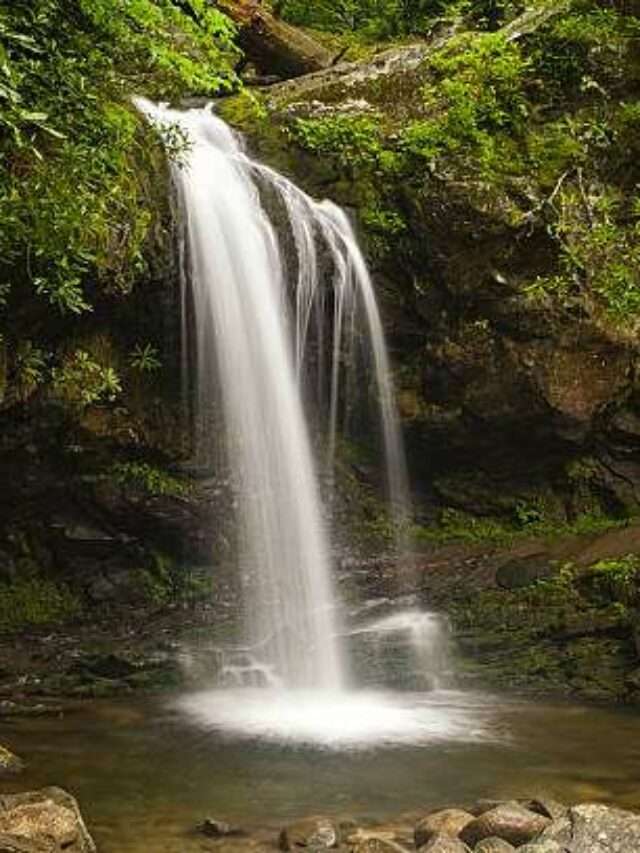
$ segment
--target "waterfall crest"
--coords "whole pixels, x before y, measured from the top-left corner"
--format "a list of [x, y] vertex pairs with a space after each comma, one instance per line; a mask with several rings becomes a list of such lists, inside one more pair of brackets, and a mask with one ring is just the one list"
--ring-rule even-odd
[[[248, 157], [237, 134], [207, 109], [179, 112], [139, 99], [136, 104], [158, 128], [178, 128], [188, 145], [184, 161], [171, 164], [177, 194], [179, 222], [184, 238], [182, 254], [188, 270], [183, 304], [193, 304], [193, 328], [182, 325], [196, 359], [198, 409], [210, 410], [218, 398], [222, 400], [228, 461], [239, 492], [238, 518], [242, 564], [248, 575], [245, 594], [247, 652], [261, 665], [242, 668], [270, 681], [288, 688], [343, 689], [348, 680], [339, 639], [341, 632], [331, 573], [329, 538], [320, 498], [313, 442], [303, 404], [303, 387], [309, 373], [315, 373], [318, 388], [329, 388], [326, 422], [319, 431], [327, 435], [329, 464], [333, 464], [342, 402], [348, 394], [348, 366], [365, 333], [365, 349], [374, 377], [387, 461], [389, 497], [398, 528], [409, 516], [407, 477], [388, 356], [372, 283], [352, 228], [344, 212], [330, 202], [317, 203], [284, 177]], [[291, 263], [265, 209], [264, 196], [269, 194], [284, 211], [294, 258]], [[334, 318], [326, 346], [324, 325], [328, 314]]]

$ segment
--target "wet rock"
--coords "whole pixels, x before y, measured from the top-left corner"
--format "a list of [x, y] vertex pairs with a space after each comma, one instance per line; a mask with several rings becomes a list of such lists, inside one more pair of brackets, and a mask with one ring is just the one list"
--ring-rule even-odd
[[568, 807], [557, 801], [545, 797], [543, 798], [537, 798], [521, 803], [531, 811], [554, 820], [559, 820], [567, 815]]
[[415, 829], [414, 838], [416, 847], [420, 848], [428, 842], [434, 836], [442, 835], [457, 838], [466, 825], [474, 820], [474, 816], [468, 812], [458, 809], [445, 809], [431, 814], [420, 820]]
[[408, 849], [399, 844], [386, 834], [368, 833], [364, 833], [353, 843], [350, 842], [350, 848], [351, 853], [402, 853]]
[[278, 841], [279, 848], [284, 851], [294, 850], [301, 847], [317, 849], [337, 847], [339, 842], [339, 833], [337, 828], [331, 820], [325, 817], [318, 816], [307, 818], [287, 826], [281, 830]]
[[562, 850], [568, 853], [629, 853], [640, 850], [640, 815], [607, 806], [587, 804], [570, 808], [566, 817], [554, 822], [544, 830], [537, 842], [556, 842]]
[[531, 811], [518, 803], [514, 802], [500, 805], [486, 812], [465, 827], [459, 836], [467, 843], [473, 847], [481, 841], [494, 836], [506, 841], [517, 847], [530, 842], [552, 822], [548, 818]]
[[550, 840], [544, 841], [536, 841], [518, 848], [518, 853], [564, 853], [565, 848], [561, 847], [556, 841]]
[[43, 840], [38, 842], [16, 836], [0, 833], [0, 853], [56, 853], [60, 849], [56, 847], [54, 840]]
[[88, 656], [79, 661], [73, 668], [73, 671], [91, 677], [96, 677], [114, 680], [127, 677], [136, 672], [137, 667], [128, 661], [114, 654], [109, 654], [105, 655], [98, 655]]
[[499, 806], [507, 803], [508, 801], [504, 800], [486, 799], [480, 799], [475, 802], [473, 806], [468, 809], [469, 813], [477, 817]]
[[474, 853], [514, 853], [515, 849], [512, 845], [502, 839], [495, 837], [491, 837], [480, 842], [475, 848]]
[[242, 830], [238, 827], [234, 826], [226, 822], [211, 818], [205, 818], [203, 822], [196, 827], [197, 832], [210, 837], [218, 838], [242, 835]]
[[551, 564], [549, 554], [542, 552], [510, 560], [499, 567], [496, 574], [496, 581], [501, 588], [509, 590], [523, 588], [537, 581], [551, 577], [558, 570]]
[[[96, 847], [84, 823], [76, 800], [65, 791], [59, 788], [51, 787], [38, 791], [0, 797], [0, 838], [7, 835], [13, 844], [25, 842], [25, 851], [29, 851], [29, 843], [33, 845], [33, 851], [43, 852], [63, 850], [67, 853], [95, 853]], [[16, 846], [15, 850], [22, 853], [20, 846]]]
[[16, 775], [23, 771], [25, 766], [24, 762], [20, 758], [4, 747], [0, 746], [0, 777]]
[[425, 845], [419, 848], [421, 853], [470, 853], [470, 848], [460, 840], [449, 836], [440, 834], [432, 837]]

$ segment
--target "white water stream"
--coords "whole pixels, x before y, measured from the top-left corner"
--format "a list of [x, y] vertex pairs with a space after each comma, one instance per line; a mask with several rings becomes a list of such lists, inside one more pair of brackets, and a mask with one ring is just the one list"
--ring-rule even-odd
[[[368, 384], [373, 377], [385, 449], [390, 509], [399, 531], [409, 519], [407, 476], [388, 354], [371, 278], [347, 215], [331, 202], [315, 202], [286, 178], [245, 155], [240, 138], [208, 109], [176, 111], [139, 99], [137, 105], [164, 135], [183, 136], [188, 145], [179, 162], [172, 163], [184, 269], [183, 330], [190, 352], [196, 354], [197, 409], [204, 419], [221, 400], [226, 440], [226, 457], [238, 495], [237, 510], [242, 570], [246, 577], [244, 646], [229, 657], [225, 669], [227, 682], [245, 687], [242, 700], [235, 689], [190, 697], [182, 705], [190, 714], [222, 727], [270, 736], [274, 725], [284, 733], [322, 731], [331, 739], [339, 728], [349, 737], [364, 726], [370, 737], [387, 737], [394, 727], [409, 734], [443, 727], [424, 715], [423, 702], [416, 708], [386, 694], [356, 693], [350, 681], [344, 651], [346, 631], [342, 626], [332, 582], [328, 526], [321, 502], [313, 447], [320, 434], [326, 435], [328, 466], [334, 465], [341, 414], [358, 379], [349, 374], [358, 353], [365, 354]], [[414, 617], [370, 628], [379, 638], [407, 627], [415, 647], [433, 639], [435, 622], [418, 629]], [[324, 389], [326, 423], [312, 437], [304, 410], [305, 390], [313, 378], [321, 402]], [[286, 217], [277, 234], [264, 207], [275, 204]], [[192, 322], [186, 321], [187, 305], [193, 306]], [[422, 663], [432, 660], [422, 649]]]

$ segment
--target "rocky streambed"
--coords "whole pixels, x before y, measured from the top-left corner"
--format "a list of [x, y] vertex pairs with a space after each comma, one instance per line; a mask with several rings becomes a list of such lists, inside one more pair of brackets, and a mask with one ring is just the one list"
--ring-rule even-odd
[[[599, 804], [565, 805], [544, 797], [525, 800], [502, 801], [482, 800], [468, 806], [458, 806], [403, 815], [393, 822], [379, 823], [372, 819], [365, 821], [317, 816], [307, 817], [283, 826], [276, 834], [265, 829], [249, 832], [241, 827], [210, 817], [194, 828], [184, 828], [184, 840], [179, 847], [167, 847], [160, 838], [152, 849], [145, 842], [121, 849], [121, 853], [146, 850], [194, 850], [224, 853], [266, 853], [277, 850], [316, 853], [331, 850], [347, 853], [400, 853], [418, 850], [422, 853], [548, 853], [637, 853], [640, 849], [640, 814]], [[96, 853], [97, 847], [85, 824], [76, 800], [62, 788], [50, 787], [41, 790], [5, 796], [0, 799], [0, 853]]]

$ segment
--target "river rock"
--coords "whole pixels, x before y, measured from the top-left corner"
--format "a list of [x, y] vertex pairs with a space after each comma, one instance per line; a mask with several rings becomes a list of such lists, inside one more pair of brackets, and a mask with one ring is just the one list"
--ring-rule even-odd
[[208, 817], [200, 824], [196, 827], [196, 831], [209, 837], [220, 838], [241, 835], [243, 830], [224, 821]]
[[442, 835], [457, 838], [464, 827], [475, 819], [469, 812], [458, 809], [445, 809], [431, 814], [421, 819], [415, 827], [414, 838], [416, 847], [420, 848], [428, 842], [433, 836]]
[[565, 848], [560, 846], [558, 842], [551, 840], [539, 840], [518, 848], [518, 853], [564, 853]]
[[66, 853], [95, 853], [96, 847], [85, 825], [76, 801], [70, 794], [59, 788], [51, 787], [37, 791], [0, 797], [0, 837], [9, 836], [7, 850], [11, 851], [11, 843], [18, 853], [23, 853], [20, 844], [30, 853], [30, 843], [34, 851], [45, 853], [62, 850]]
[[474, 853], [514, 853], [515, 849], [511, 844], [497, 837], [490, 837], [480, 842], [475, 848]]
[[39, 842], [34, 841], [16, 836], [0, 833], [0, 853], [57, 853], [60, 849], [52, 839], [47, 840], [43, 839]]
[[558, 801], [545, 797], [538, 797], [522, 804], [529, 810], [555, 821], [565, 817], [569, 808]]
[[338, 847], [339, 833], [334, 823], [326, 817], [319, 816], [317, 817], [310, 817], [294, 823], [282, 829], [278, 840], [279, 848], [284, 851], [294, 850], [300, 847], [317, 849]]
[[563, 851], [570, 853], [629, 853], [640, 850], [640, 815], [619, 809], [601, 805], [588, 804], [570, 808], [566, 817], [554, 822], [544, 830], [537, 843], [553, 841], [557, 843]]
[[371, 833], [364, 833], [353, 843], [349, 840], [350, 844], [349, 848], [352, 853], [402, 853], [409, 850], [395, 841], [387, 834], [378, 834], [373, 832]]
[[471, 853], [470, 848], [459, 839], [446, 835], [440, 834], [432, 837], [424, 846], [420, 847], [420, 853]]
[[0, 777], [16, 775], [23, 771], [25, 766], [24, 762], [10, 751], [4, 747], [0, 746]]
[[500, 805], [483, 814], [465, 826], [460, 835], [463, 841], [473, 847], [482, 840], [492, 837], [497, 837], [517, 847], [527, 843], [532, 840], [538, 835], [551, 823], [550, 819], [536, 813], [515, 802]]

